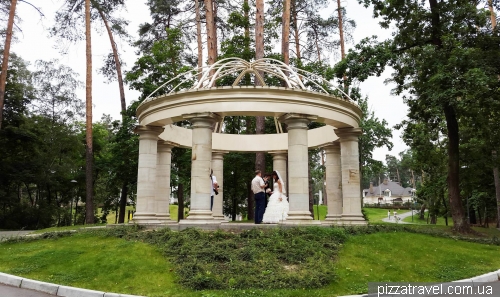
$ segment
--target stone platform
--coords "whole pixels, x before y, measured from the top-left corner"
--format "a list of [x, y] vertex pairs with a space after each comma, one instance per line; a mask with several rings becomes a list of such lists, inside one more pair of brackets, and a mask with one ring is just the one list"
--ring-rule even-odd
[[[265, 224], [243, 223], [235, 223], [223, 222], [219, 224], [188, 224], [190, 225], [176, 223], [162, 224], [143, 224], [139, 225], [151, 230], [154, 230], [168, 228], [174, 231], [179, 231], [191, 228], [195, 228], [203, 230], [208, 230], [241, 231], [250, 230], [255, 228], [260, 229], [285, 228], [304, 227], [310, 227], [314, 226], [319, 227], [325, 227], [349, 225], [367, 225], [367, 221], [350, 222], [352, 221], [337, 221], [333, 224], [332, 221], [313, 221], [319, 223], [313, 224]], [[106, 227], [110, 228], [124, 226], [132, 226], [132, 224], [108, 224]]]

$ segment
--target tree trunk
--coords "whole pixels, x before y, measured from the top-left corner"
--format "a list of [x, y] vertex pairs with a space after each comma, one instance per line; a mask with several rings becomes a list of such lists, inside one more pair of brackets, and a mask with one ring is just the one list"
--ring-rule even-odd
[[120, 203], [119, 210], [119, 216], [118, 223], [121, 224], [125, 223], [125, 217], [127, 201], [128, 191], [128, 183], [126, 182], [124, 182], [122, 186], [121, 195], [119, 205]]
[[430, 214], [430, 224], [435, 225], [437, 224], [437, 216], [436, 214], [432, 214], [431, 216]]
[[282, 50], [283, 62], [287, 65], [289, 65], [290, 61], [289, 52], [289, 48], [290, 26], [290, 10], [291, 0], [284, 0], [283, 4], [282, 25]]
[[297, 16], [296, 3], [297, 0], [292, 0], [291, 5], [291, 10], [293, 23], [294, 31], [295, 46], [296, 56], [298, 64], [300, 64], [301, 57], [300, 48], [300, 40], [298, 24]]
[[448, 177], [447, 181], [448, 185], [448, 194], [452, 217], [454, 224], [454, 229], [459, 232], [471, 232], [470, 225], [466, 218], [460, 197], [459, 180], [459, 129], [455, 111], [453, 107], [449, 105], [445, 105], [444, 110], [447, 125], [448, 135]]
[[[255, 46], [256, 54], [255, 58], [256, 60], [260, 59], [264, 57], [264, 0], [256, 0], [256, 12], [255, 35]], [[265, 152], [257, 152], [256, 157], [255, 168], [263, 173], [265, 172]], [[259, 115], [256, 119], [256, 134], [264, 134], [265, 128], [265, 117]], [[257, 86], [261, 86], [260, 80], [256, 79], [254, 84]], [[263, 71], [258, 73], [263, 77]]]
[[445, 210], [445, 217], [444, 215], [445, 221], [445, 225], [448, 226], [448, 206], [447, 206], [445, 197], [444, 193], [440, 193], [441, 198], [442, 196], [442, 200]]
[[492, 151], [493, 162], [494, 166], [493, 170], [495, 189], [495, 193], [497, 204], [497, 228], [500, 228], [500, 181], [499, 172], [497, 164], [497, 153], [496, 151]]
[[339, 34], [340, 43], [341, 55], [341, 59], [344, 59], [345, 57], [345, 43], [344, 38], [343, 23], [343, 19], [341, 5], [341, 1], [339, 0], [337, 0], [338, 10], [338, 14]]
[[[200, 9], [199, 4], [199, 0], [195, 0], [195, 6], [196, 24], [197, 34], [198, 64], [198, 71], [202, 71], [203, 63], [202, 42], [201, 22]], [[201, 72], [198, 75], [198, 80], [200, 80], [202, 76]]]
[[75, 210], [74, 221], [73, 225], [77, 225], [77, 220], [78, 204], [78, 196], [76, 197]]
[[470, 224], [477, 224], [477, 221], [476, 214], [475, 210], [471, 204], [469, 207], [470, 218], [469, 219]]
[[92, 176], [93, 154], [92, 129], [92, 63], [91, 40], [91, 31], [90, 8], [90, 0], [86, 0], [85, 3], [86, 49], [86, 224], [93, 224], [94, 222], [93, 190], [93, 174]]
[[491, 22], [492, 26], [492, 30], [494, 30], [496, 27], [497, 22], [496, 21], [496, 14], [495, 14], [493, 5], [492, 0], [489, 0], [488, 3], [489, 8], [490, 12]]
[[[116, 68], [118, 84], [119, 88], [120, 98], [122, 117], [122, 123], [125, 116], [126, 108], [126, 103], [122, 73], [121, 67], [121, 63], [118, 55], [118, 51], [113, 36], [111, 29], [105, 16], [103, 12], [99, 8], [98, 10], [99, 14], [106, 28], [111, 45], [112, 50]], [[126, 208], [127, 191], [128, 189], [126, 181], [122, 187], [122, 193], [120, 198], [119, 207], [119, 214], [118, 223], [124, 224]]]
[[[244, 0], [243, 2], [244, 18], [244, 38], [245, 36], [244, 43], [244, 51], [243, 49], [244, 55], [243, 59], [248, 59], [251, 57], [247, 56], [251, 53], [250, 42], [250, 17], [249, 19], [250, 7], [248, 1], [249, 0]], [[251, 75], [247, 72], [242, 80], [243, 84], [247, 86], [251, 85]]]
[[217, 0], [212, 0], [213, 6], [213, 24], [214, 40], [215, 48], [214, 46], [215, 56], [215, 61], [213, 62], [217, 61], [218, 55], [218, 38], [217, 31], [218, 23], [217, 25], [218, 17], [218, 7]]
[[[452, 218], [454, 223], [454, 229], [459, 232], [464, 233], [471, 232], [470, 225], [465, 215], [460, 196], [459, 181], [459, 128], [455, 108], [446, 102], [443, 108], [446, 120], [448, 141], [448, 176], [447, 180], [448, 188], [448, 193]], [[431, 13], [432, 37], [432, 43], [438, 50], [442, 50], [443, 46], [440, 32], [441, 28], [440, 23], [439, 5], [437, 0], [429, 0], [429, 4]]]
[[10, 52], [10, 48], [13, 32], [13, 27], [16, 8], [17, 0], [11, 0], [11, 2], [8, 22], [7, 25], [6, 38], [4, 46], [4, 50], [0, 78], [0, 129], [2, 128], [3, 114], [5, 95], [6, 80], [7, 78], [8, 63]]
[[184, 201], [183, 188], [183, 184], [181, 183], [179, 184], [178, 185], [178, 190], [177, 194], [178, 200], [178, 221], [182, 219], [184, 219]]
[[315, 37], [315, 43], [317, 51], [318, 58], [318, 62], [321, 63], [321, 53], [318, 41], [319, 39], [318, 34], [316, 29], [314, 29]]
[[[117, 49], [116, 44], [114, 40], [113, 35], [106, 18], [103, 12], [99, 9], [98, 10], [98, 11], [103, 22], [106, 28], [111, 45], [114, 59], [116, 67], [117, 77], [119, 88], [120, 95], [121, 109], [122, 113], [126, 112], [126, 103], [125, 96], [124, 87], [121, 68], [121, 64], [119, 58]], [[124, 115], [124, 114], [122, 114], [122, 119]]]
[[[213, 8], [213, 0], [205, 0], [206, 18], [207, 43], [208, 65], [214, 64], [216, 60], [216, 50], [217, 46], [216, 41], [216, 37], [214, 17]], [[210, 73], [212, 76], [215, 72], [213, 69]]]
[[422, 204], [419, 215], [419, 219], [422, 220], [426, 219], [425, 218], [424, 214], [425, 215], [426, 204], [424, 204], [426, 203]]

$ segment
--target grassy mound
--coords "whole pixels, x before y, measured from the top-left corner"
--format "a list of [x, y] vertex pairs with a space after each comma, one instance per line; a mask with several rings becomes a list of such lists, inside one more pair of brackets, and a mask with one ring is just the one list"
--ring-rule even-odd
[[178, 275], [178, 282], [185, 287], [196, 290], [217, 289], [244, 289], [257, 288], [261, 289], [300, 288], [318, 288], [331, 283], [334, 279], [334, 259], [341, 245], [348, 237], [342, 228], [318, 228], [304, 228], [259, 230], [255, 229], [237, 234], [219, 231], [215, 232], [204, 232], [194, 229], [189, 229], [179, 232], [174, 232], [167, 229], [144, 233], [128, 234], [129, 238], [135, 238], [157, 245], [168, 259], [173, 264]]
[[422, 226], [380, 225], [364, 227], [254, 230], [236, 234], [225, 232], [205, 232], [191, 229], [180, 232], [164, 230], [148, 232], [135, 228], [110, 228], [79, 231], [75, 233], [51, 233], [44, 235], [44, 239], [18, 239], [0, 243], [0, 271], [34, 279], [90, 289], [154, 297], [245, 297], [249, 296], [278, 297], [290, 296], [301, 297], [311, 296], [326, 297], [366, 293], [368, 282], [403, 281], [425, 282], [448, 281], [471, 277], [500, 268], [498, 230], [489, 237], [464, 238], [438, 228], [426, 228]]

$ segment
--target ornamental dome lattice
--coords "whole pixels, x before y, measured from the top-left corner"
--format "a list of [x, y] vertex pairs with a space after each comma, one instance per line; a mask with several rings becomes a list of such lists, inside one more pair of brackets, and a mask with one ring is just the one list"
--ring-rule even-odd
[[[164, 83], [149, 95], [145, 100], [148, 101], [160, 90], [175, 83], [178, 83], [169, 89], [168, 94], [184, 90], [208, 89], [216, 86], [216, 81], [225, 78], [234, 78], [232, 85], [237, 87], [246, 74], [254, 75], [254, 81], [259, 81], [261, 86], [267, 86], [261, 73], [278, 78], [280, 80], [285, 82], [286, 87], [294, 89], [298, 89], [330, 94], [327, 90], [331, 88], [342, 95], [342, 97], [352, 100], [343, 90], [321, 76], [286, 64], [278, 60], [267, 58], [260, 59], [251, 62], [238, 58], [233, 57], [220, 60], [211, 65], [204, 67], [200, 70], [195, 69], [181, 74]], [[182, 88], [189, 82], [195, 82], [190, 87]]]

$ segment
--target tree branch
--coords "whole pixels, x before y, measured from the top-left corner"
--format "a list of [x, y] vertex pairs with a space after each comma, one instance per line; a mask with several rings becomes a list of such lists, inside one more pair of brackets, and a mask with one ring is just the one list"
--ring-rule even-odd
[[35, 6], [29, 2], [28, 2], [24, 0], [19, 0], [19, 2], [22, 2], [27, 4], [31, 6], [36, 10], [37, 10], [42, 17], [46, 17], [45, 16], [40, 9]]

